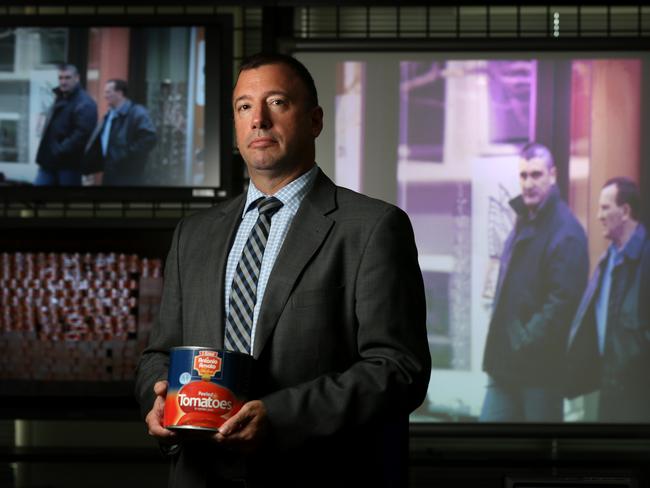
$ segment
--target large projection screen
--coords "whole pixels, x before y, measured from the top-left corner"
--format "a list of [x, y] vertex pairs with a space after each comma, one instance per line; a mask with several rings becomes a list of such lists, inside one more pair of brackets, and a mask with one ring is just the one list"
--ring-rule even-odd
[[[642, 162], [642, 108], [648, 93], [642, 78], [648, 59], [646, 53], [484, 52], [423, 53], [419, 52], [304, 52], [294, 53], [314, 75], [325, 117], [325, 127], [317, 142], [317, 164], [340, 185], [392, 202], [407, 211], [414, 226], [427, 297], [427, 328], [433, 368], [427, 399], [411, 418], [413, 422], [476, 422], [481, 411], [487, 378], [481, 367], [501, 252], [516, 219], [508, 201], [519, 194], [518, 151], [529, 141], [553, 137], [560, 191], [586, 231], [589, 239], [590, 272], [607, 245], [596, 217], [599, 192], [604, 181], [613, 176], [627, 176], [639, 182]], [[564, 403], [564, 422], [597, 422], [597, 392]]]

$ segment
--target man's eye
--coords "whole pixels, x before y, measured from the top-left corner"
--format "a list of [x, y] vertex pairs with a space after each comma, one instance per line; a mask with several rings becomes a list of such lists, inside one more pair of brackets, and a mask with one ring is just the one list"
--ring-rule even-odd
[[250, 108], [251, 107], [247, 104], [241, 104], [237, 109], [239, 112], [244, 111]]
[[274, 99], [270, 101], [271, 105], [275, 105], [277, 106], [284, 105], [285, 103], [285, 101], [281, 99]]

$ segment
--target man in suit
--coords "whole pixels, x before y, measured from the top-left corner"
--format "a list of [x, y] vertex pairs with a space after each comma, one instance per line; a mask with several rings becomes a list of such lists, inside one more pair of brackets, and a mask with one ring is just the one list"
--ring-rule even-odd
[[85, 148], [83, 173], [87, 175], [99, 173], [96, 177], [95, 184], [101, 183], [105, 186], [136, 186], [144, 184], [144, 173], [148, 155], [156, 143], [156, 131], [147, 111], [142, 105], [136, 104], [127, 98], [128, 86], [125, 80], [111, 79], [105, 84], [104, 95], [110, 109], [101, 121], [96, 127]]
[[479, 420], [493, 422], [557, 422], [563, 419], [563, 400], [561, 379], [564, 363], [565, 346], [570, 324], [589, 274], [586, 233], [561, 198], [556, 185], [556, 170], [552, 155], [546, 146], [531, 142], [521, 150], [519, 165], [519, 175], [522, 194], [510, 202], [517, 215], [516, 223], [507, 240], [501, 257], [498, 282], [484, 354], [484, 369], [488, 374], [488, 387]]
[[[430, 373], [423, 284], [411, 225], [406, 215], [396, 207], [336, 186], [315, 165], [315, 139], [322, 130], [323, 114], [310, 73], [295, 58], [279, 55], [257, 55], [243, 62], [233, 95], [236, 140], [252, 180], [247, 193], [210, 210], [188, 217], [177, 226], [166, 265], [164, 294], [158, 321], [139, 365], [136, 388], [150, 434], [167, 444], [172, 459], [171, 486], [407, 486], [408, 414], [424, 400]], [[238, 263], [247, 237], [260, 212], [252, 203], [272, 195], [282, 204], [273, 216], [258, 280], [249, 348], [256, 361], [251, 399], [210, 438], [195, 439], [164, 429], [162, 422], [169, 348], [182, 345], [223, 347], [230, 339]]]
[[79, 81], [79, 73], [76, 67], [70, 63], [59, 66], [58, 75], [59, 86], [53, 90], [55, 94], [55, 100], [48, 113], [44, 127], [36, 158], [39, 169], [34, 184], [38, 186], [81, 186], [81, 164], [85, 145], [97, 120], [97, 107], [95, 102], [81, 87]]
[[610, 246], [600, 259], [584, 294], [571, 327], [568, 344], [569, 370], [567, 377], [568, 395], [572, 397], [599, 390], [598, 412], [597, 420], [609, 422], [650, 422], [650, 385], [648, 381], [650, 366], [650, 241], [645, 226], [639, 222], [640, 196], [636, 184], [627, 178], [617, 177], [606, 182], [600, 193], [598, 218], [603, 226], [603, 236], [610, 241]]

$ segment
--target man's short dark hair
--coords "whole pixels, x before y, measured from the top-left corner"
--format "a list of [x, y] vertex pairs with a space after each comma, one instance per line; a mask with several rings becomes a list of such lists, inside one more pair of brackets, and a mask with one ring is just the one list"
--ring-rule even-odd
[[117, 91], [121, 92], [123, 96], [127, 96], [128, 89], [128, 85], [126, 81], [121, 79], [110, 79], [106, 82], [109, 83], [113, 83], [113, 87], [115, 91]]
[[631, 217], [635, 220], [639, 220], [641, 203], [640, 198], [640, 193], [638, 187], [634, 181], [626, 177], [613, 177], [605, 182], [603, 188], [613, 185], [617, 187], [617, 192], [615, 201], [618, 206], [626, 204], [630, 205]]
[[534, 142], [530, 142], [523, 147], [520, 152], [520, 157], [526, 161], [537, 158], [542, 160], [546, 163], [548, 170], [555, 166], [553, 156], [550, 150], [545, 146], [539, 143]]
[[68, 63], [62, 63], [57, 66], [58, 71], [68, 71], [72, 72], [74, 76], [79, 76], [79, 72], [76, 66], [72, 64]]
[[303, 83], [308, 92], [308, 102], [311, 108], [319, 106], [317, 90], [313, 78], [305, 66], [295, 58], [288, 55], [277, 53], [258, 53], [244, 59], [240, 65], [238, 76], [243, 71], [254, 69], [267, 65], [282, 64], [290, 68]]

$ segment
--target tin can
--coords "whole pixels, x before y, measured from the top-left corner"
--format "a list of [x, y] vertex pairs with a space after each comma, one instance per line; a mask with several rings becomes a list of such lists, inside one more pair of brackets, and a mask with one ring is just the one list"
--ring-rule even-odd
[[170, 365], [168, 375], [168, 388], [164, 411], [164, 427], [170, 429], [193, 429], [215, 431], [229, 418], [239, 411], [248, 398], [254, 359], [249, 354], [203, 347], [187, 346], [171, 348], [170, 353]]

